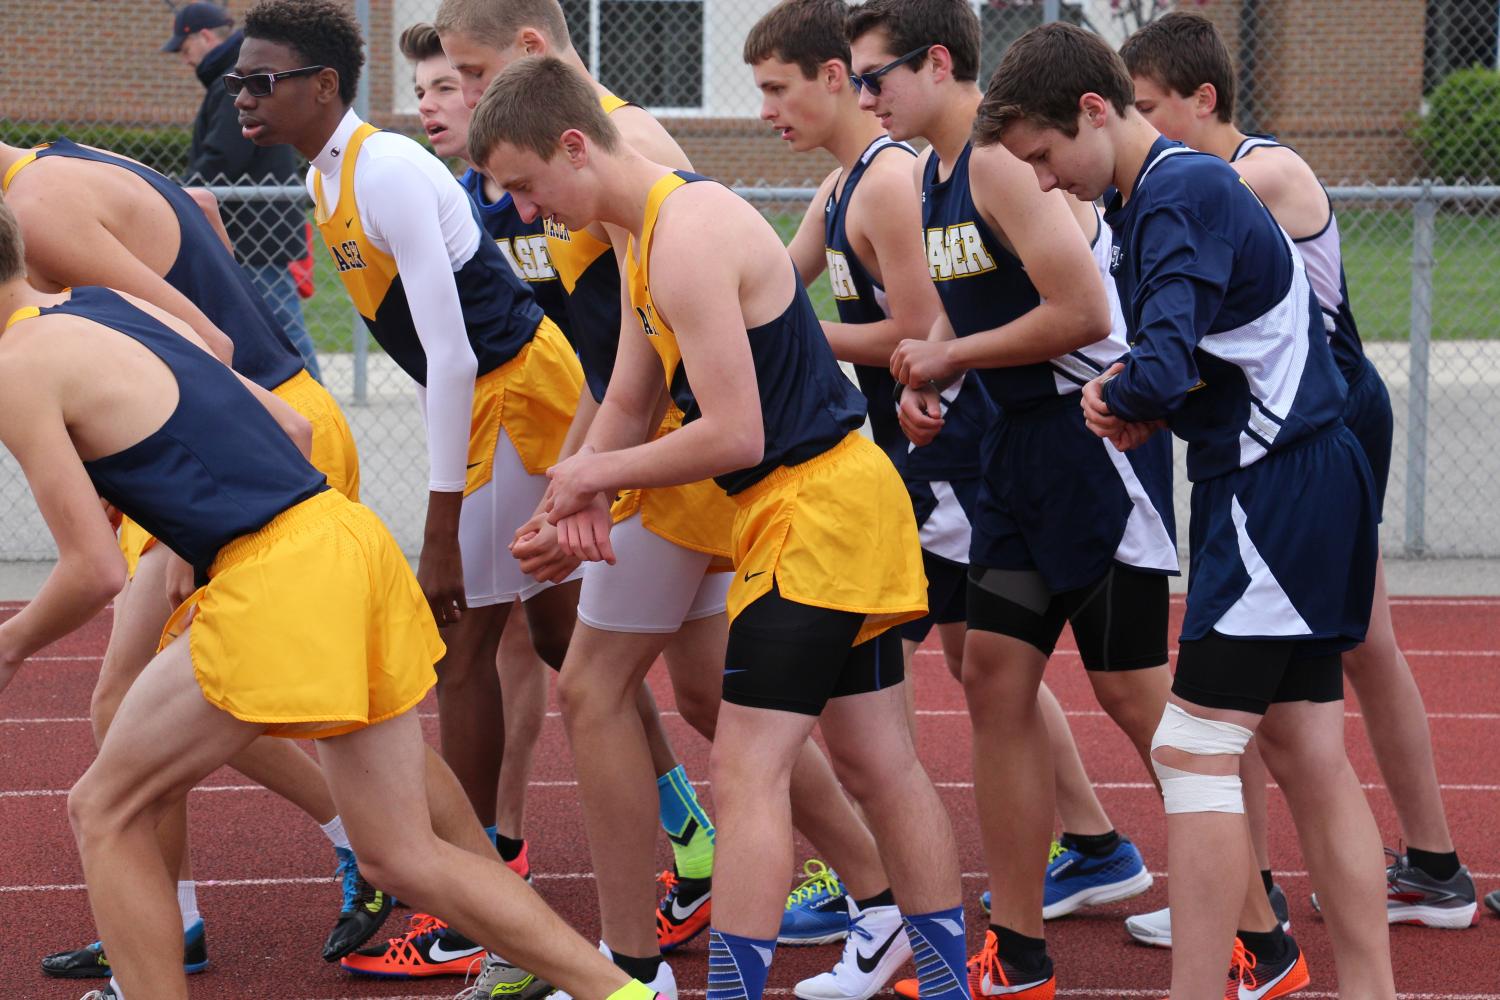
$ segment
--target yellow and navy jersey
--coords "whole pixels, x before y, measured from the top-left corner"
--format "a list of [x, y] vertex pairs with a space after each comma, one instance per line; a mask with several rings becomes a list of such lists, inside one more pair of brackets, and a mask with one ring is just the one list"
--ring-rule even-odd
[[192, 198], [172, 180], [144, 165], [103, 151], [85, 147], [63, 138], [37, 149], [7, 170], [0, 189], [8, 189], [16, 175], [33, 161], [57, 156], [112, 165], [144, 179], [170, 206], [179, 224], [180, 240], [177, 257], [163, 279], [196, 306], [201, 312], [233, 342], [233, 368], [265, 389], [274, 389], [300, 372], [305, 364], [264, 300]]
[[[571, 231], [554, 223], [544, 221], [549, 257], [561, 280], [569, 320], [564, 329], [579, 356], [590, 391], [596, 400], [602, 400], [614, 365], [620, 326], [620, 276], [617, 259], [609, 242], [596, 238], [586, 230]], [[608, 115], [631, 103], [611, 94], [600, 97], [601, 106]]]
[[234, 539], [260, 529], [284, 511], [328, 488], [325, 477], [309, 463], [266, 409], [218, 360], [111, 290], [98, 287], [73, 288], [69, 300], [54, 306], [19, 310], [7, 323], [8, 327], [32, 317], [59, 314], [84, 318], [133, 339], [161, 360], [177, 382], [178, 404], [163, 425], [140, 441], [116, 453], [83, 463], [98, 493], [192, 565], [202, 579], [220, 549]]
[[459, 179], [475, 206], [481, 227], [496, 244], [516, 274], [526, 282], [545, 315], [552, 319], [572, 343], [567, 314], [566, 298], [559, 275], [550, 258], [548, 241], [543, 222], [539, 219], [528, 224], [522, 220], [508, 192], [496, 201], [489, 201], [484, 194], [484, 176], [470, 167]]
[[[420, 384], [426, 385], [427, 361], [395, 257], [375, 244], [364, 227], [356, 193], [356, 173], [363, 145], [381, 130], [364, 122], [354, 129], [340, 155], [337, 202], [330, 208], [325, 197], [322, 173], [314, 166], [312, 176], [316, 223], [342, 282], [372, 335], [397, 364]], [[487, 374], [514, 357], [532, 338], [544, 315], [526, 284], [518, 278], [493, 240], [484, 238], [475, 207], [465, 196], [463, 200], [477, 234], [471, 254], [449, 272], [456, 286], [467, 338], [478, 362], [477, 375]], [[412, 140], [390, 133], [380, 133], [394, 143], [410, 143], [416, 155], [431, 160], [431, 156]], [[450, 174], [446, 182], [458, 186]]]
[[[759, 464], [715, 477], [715, 481], [729, 494], [736, 494], [759, 482], [777, 468], [802, 463], [830, 449], [863, 424], [866, 414], [865, 399], [838, 366], [803, 284], [794, 271], [794, 293], [784, 312], [772, 321], [747, 331], [759, 396], [764, 436], [764, 454]], [[653, 233], [663, 201], [685, 184], [710, 180], [692, 173], [677, 170], [660, 178], [649, 191], [639, 246], [632, 240], [627, 258], [630, 299], [650, 343], [660, 358], [673, 401], [684, 414], [684, 424], [700, 415], [676, 336], [657, 313], [650, 294], [649, 262]]]

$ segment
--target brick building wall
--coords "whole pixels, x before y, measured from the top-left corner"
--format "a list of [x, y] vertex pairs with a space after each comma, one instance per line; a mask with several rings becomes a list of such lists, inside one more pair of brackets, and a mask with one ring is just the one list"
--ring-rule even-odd
[[[1257, 71], [1248, 104], [1255, 124], [1298, 147], [1327, 181], [1408, 179], [1420, 170], [1420, 160], [1406, 133], [1421, 104], [1425, 5], [1414, 0], [1262, 0], [1254, 5], [1253, 30], [1241, 38], [1241, 13], [1247, 0], [1208, 0], [1202, 8], [1219, 24], [1237, 55], [1252, 58]], [[170, 31], [171, 13], [161, 4], [120, 0], [8, 0], [9, 24], [28, 26], [26, 43], [0, 46], [0, 116], [6, 122], [109, 123], [161, 127], [189, 125], [203, 91], [181, 59], [157, 51]], [[832, 165], [827, 156], [794, 156], [766, 125], [754, 119], [682, 118], [667, 121], [699, 169], [724, 181], [799, 186], [815, 183]], [[410, 86], [406, 67], [395, 62], [392, 0], [370, 0], [372, 45], [368, 67], [372, 119], [387, 127], [413, 127], [411, 117], [391, 115], [396, 88]], [[252, 0], [228, 0], [231, 11], [241, 15]]]

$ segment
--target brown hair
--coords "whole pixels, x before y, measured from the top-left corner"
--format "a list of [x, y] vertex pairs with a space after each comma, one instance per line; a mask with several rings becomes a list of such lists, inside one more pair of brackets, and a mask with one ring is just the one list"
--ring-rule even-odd
[[830, 60], [841, 60], [847, 68], [851, 58], [847, 32], [849, 9], [844, 0], [784, 0], [754, 24], [743, 46], [743, 62], [752, 66], [770, 59], [797, 64], [805, 79], [815, 79], [820, 66]]
[[557, 151], [561, 133], [575, 128], [609, 153], [619, 147], [620, 135], [601, 106], [597, 93], [581, 75], [559, 59], [551, 56], [532, 56], [515, 61], [491, 82], [472, 114], [467, 142], [472, 162], [482, 165], [500, 142], [535, 152], [543, 161], [550, 161]]
[[1174, 11], [1138, 29], [1123, 44], [1120, 53], [1131, 76], [1149, 79], [1173, 93], [1186, 97], [1193, 94], [1204, 82], [1214, 86], [1217, 97], [1215, 112], [1220, 122], [1229, 123], [1234, 119], [1235, 81], [1231, 57], [1220, 32], [1210, 19], [1196, 12]]
[[[978, 80], [980, 49], [980, 23], [967, 0], [869, 0], [849, 15], [848, 36], [850, 43], [875, 30], [886, 31], [892, 53], [899, 56], [926, 45], [939, 44], [948, 50], [952, 59], [954, 77], [961, 83]], [[927, 59], [923, 56], [910, 64], [913, 69], [922, 67]]]
[[972, 137], [977, 145], [988, 146], [998, 143], [1007, 128], [1023, 119], [1040, 128], [1054, 128], [1071, 138], [1078, 134], [1079, 100], [1090, 92], [1105, 98], [1121, 116], [1134, 104], [1133, 82], [1118, 54], [1091, 32], [1070, 24], [1054, 21], [1026, 32], [1009, 48], [989, 84], [977, 114]]
[[0, 282], [6, 282], [24, 275], [26, 271], [24, 243], [17, 218], [5, 203], [4, 199], [0, 196]]
[[404, 57], [415, 64], [444, 54], [437, 31], [430, 22], [418, 22], [407, 27], [402, 33], [399, 39], [399, 47]]
[[443, 0], [432, 22], [439, 33], [458, 32], [484, 45], [503, 47], [510, 45], [520, 30], [529, 27], [537, 30], [556, 46], [565, 49], [572, 44], [563, 11], [558, 0]]

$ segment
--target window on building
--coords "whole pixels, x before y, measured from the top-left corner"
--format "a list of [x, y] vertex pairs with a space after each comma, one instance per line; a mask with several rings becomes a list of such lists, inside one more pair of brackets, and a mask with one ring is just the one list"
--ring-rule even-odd
[[701, 110], [704, 102], [704, 0], [561, 0], [575, 48], [596, 78], [605, 86], [636, 103], [657, 110]]
[[1427, 7], [1423, 91], [1432, 91], [1451, 71], [1477, 66], [1493, 69], [1497, 68], [1497, 46], [1500, 42], [1500, 6], [1493, 0], [1427, 0]]

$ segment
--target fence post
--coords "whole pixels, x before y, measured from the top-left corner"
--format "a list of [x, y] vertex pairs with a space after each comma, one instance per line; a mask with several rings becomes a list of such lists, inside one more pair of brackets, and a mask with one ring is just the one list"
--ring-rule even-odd
[[1060, 0], [1043, 0], [1043, 23], [1049, 23], [1059, 20], [1060, 16]]
[[1427, 466], [1427, 436], [1429, 415], [1430, 347], [1432, 328], [1432, 303], [1435, 231], [1438, 204], [1429, 181], [1423, 181], [1419, 196], [1413, 204], [1413, 237], [1411, 291], [1407, 462], [1405, 520], [1405, 550], [1408, 555], [1419, 555], [1425, 552], [1425, 494]]
[[[368, 329], [351, 301], [351, 335], [353, 355], [353, 405], [362, 406], [367, 404]], [[366, 72], [360, 74], [354, 105], [355, 112], [361, 119], [368, 120], [369, 106], [369, 54], [367, 50]], [[355, 0], [354, 9], [368, 50], [372, 37], [370, 0]]]

